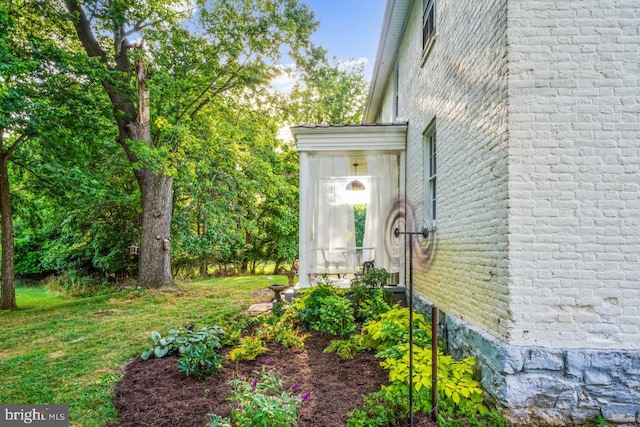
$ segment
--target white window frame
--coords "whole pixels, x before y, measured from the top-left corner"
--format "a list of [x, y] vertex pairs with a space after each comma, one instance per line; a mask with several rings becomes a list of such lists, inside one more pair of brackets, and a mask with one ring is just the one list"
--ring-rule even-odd
[[434, 44], [436, 37], [435, 38], [436, 28], [436, 0], [423, 0], [422, 32], [422, 63], [424, 63]]
[[426, 224], [431, 224], [431, 227], [435, 227], [437, 219], [437, 150], [436, 124], [434, 120], [426, 129], [423, 134], [424, 180], [424, 216]]

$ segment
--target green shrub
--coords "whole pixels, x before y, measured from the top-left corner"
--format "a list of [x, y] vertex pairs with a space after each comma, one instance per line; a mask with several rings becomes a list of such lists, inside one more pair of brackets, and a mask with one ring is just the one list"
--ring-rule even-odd
[[230, 360], [234, 361], [249, 360], [255, 360], [256, 357], [268, 351], [268, 348], [264, 347], [263, 343], [261, 339], [257, 337], [244, 337], [241, 338], [238, 346], [230, 351], [229, 356]]
[[355, 321], [351, 304], [344, 296], [344, 291], [328, 283], [322, 283], [302, 292], [302, 296], [294, 305], [298, 312], [298, 316], [307, 327], [320, 332], [338, 336], [343, 336], [351, 334], [355, 331]]
[[319, 318], [317, 322], [311, 326], [312, 328], [322, 333], [327, 333], [337, 336], [346, 336], [355, 332], [356, 326], [351, 304], [347, 299], [339, 296], [333, 296], [320, 299], [321, 304], [319, 310]]
[[193, 376], [199, 379], [203, 379], [212, 374], [219, 372], [222, 368], [222, 357], [213, 350], [204, 344], [201, 343], [197, 345], [189, 347], [186, 354], [180, 359], [177, 365], [178, 371], [188, 376]]
[[353, 409], [348, 415], [347, 427], [392, 427], [397, 425], [401, 420], [406, 419], [409, 415], [409, 407], [408, 390], [396, 387], [382, 386], [381, 390], [364, 396], [362, 409]]
[[349, 339], [347, 340], [332, 340], [329, 345], [324, 349], [323, 353], [335, 353], [341, 358], [346, 360], [350, 360], [354, 358], [358, 352], [359, 348], [353, 339]]
[[219, 350], [222, 346], [222, 341], [226, 335], [225, 330], [219, 326], [214, 325], [200, 328], [199, 330], [187, 329], [171, 329], [166, 337], [162, 337], [160, 333], [156, 331], [151, 331], [150, 338], [153, 343], [153, 347], [145, 351], [141, 355], [142, 360], [146, 360], [153, 356], [157, 358], [161, 358], [169, 354], [188, 355], [191, 347], [203, 345], [213, 351]]
[[275, 305], [279, 310], [272, 310], [270, 314], [263, 313], [261, 320], [256, 329], [256, 335], [269, 342], [277, 342], [288, 348], [304, 348], [304, 341], [308, 336], [299, 332], [296, 326], [298, 318], [298, 311], [289, 303], [282, 302]]
[[320, 315], [320, 309], [323, 303], [323, 298], [341, 296], [345, 293], [340, 289], [328, 283], [322, 282], [315, 286], [300, 291], [300, 298], [296, 299], [293, 304], [299, 318], [306, 327], [311, 328], [314, 324], [318, 322]]
[[363, 322], [366, 322], [379, 319], [382, 314], [392, 310], [392, 305], [387, 301], [387, 297], [390, 293], [382, 289], [370, 289], [366, 298], [362, 299], [357, 307], [354, 307], [356, 319]]
[[47, 280], [47, 287], [49, 291], [55, 294], [64, 294], [73, 297], [88, 297], [113, 292], [115, 289], [113, 285], [109, 283], [107, 279], [90, 276], [81, 274], [75, 271], [65, 271], [51, 280]]
[[[383, 352], [378, 356], [385, 357], [399, 357], [401, 353], [397, 349], [398, 346], [408, 343], [409, 339], [409, 309], [397, 307], [380, 315], [378, 320], [370, 321], [363, 327], [361, 332], [356, 338], [357, 344], [365, 348], [379, 352]], [[431, 341], [430, 330], [429, 326], [424, 316], [414, 312], [413, 320], [414, 328], [413, 339], [415, 345], [422, 346], [430, 345]]]
[[238, 378], [228, 382], [232, 390], [232, 396], [228, 399], [235, 402], [231, 409], [233, 425], [244, 426], [277, 427], [287, 427], [297, 425], [297, 409], [309, 396], [308, 392], [297, 396], [298, 383], [294, 383], [291, 389], [284, 389], [281, 371], [264, 365], [261, 371], [254, 371], [255, 378], [244, 379]]

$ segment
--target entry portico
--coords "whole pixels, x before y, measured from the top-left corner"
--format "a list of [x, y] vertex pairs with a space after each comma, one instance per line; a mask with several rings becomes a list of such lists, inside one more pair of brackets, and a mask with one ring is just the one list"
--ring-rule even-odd
[[392, 241], [393, 219], [397, 218], [393, 210], [397, 208], [404, 192], [405, 172], [404, 173], [407, 124], [403, 122], [356, 125], [303, 125], [290, 128], [300, 153], [299, 289], [315, 285], [318, 276], [356, 274], [365, 262], [374, 262], [376, 267], [384, 267], [388, 272], [403, 275], [401, 247]]

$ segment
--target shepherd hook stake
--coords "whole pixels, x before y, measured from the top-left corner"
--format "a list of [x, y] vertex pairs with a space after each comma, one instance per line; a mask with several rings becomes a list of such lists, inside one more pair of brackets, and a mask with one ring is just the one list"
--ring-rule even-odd
[[[413, 394], [413, 305], [414, 307], [413, 298], [413, 240], [411, 237], [409, 240], [409, 303], [409, 379], [409, 396], [410, 418], [410, 427], [414, 426]], [[398, 227], [394, 231], [394, 235], [397, 239], [401, 235], [421, 235], [426, 239], [428, 236], [428, 230], [425, 226], [421, 231], [414, 232], [400, 231]]]

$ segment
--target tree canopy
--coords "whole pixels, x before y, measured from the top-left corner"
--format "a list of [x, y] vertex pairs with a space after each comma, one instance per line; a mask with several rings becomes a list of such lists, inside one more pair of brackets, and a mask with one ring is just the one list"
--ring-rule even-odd
[[[276, 136], [283, 125], [298, 122], [359, 122], [366, 88], [361, 67], [328, 62], [325, 51], [309, 42], [317, 23], [310, 8], [295, 0], [188, 0], [131, 2], [111, 0], [49, 2], [19, 0], [0, 5], [0, 149], [0, 199], [3, 217], [3, 261], [12, 259], [15, 233], [15, 271], [21, 278], [57, 275], [73, 286], [104, 283], [147, 274], [143, 286], [171, 284], [174, 277], [232, 271], [253, 272], [259, 264], [270, 262], [276, 269], [297, 259], [298, 166], [296, 149]], [[277, 96], [268, 84], [282, 69], [281, 62], [285, 53], [296, 62], [301, 81], [289, 95]], [[13, 277], [3, 265], [3, 296], [8, 295]], [[139, 259], [128, 254], [127, 246], [140, 246]]]

